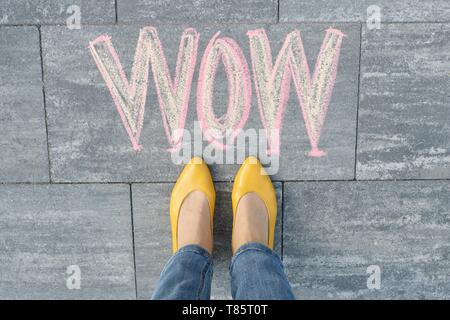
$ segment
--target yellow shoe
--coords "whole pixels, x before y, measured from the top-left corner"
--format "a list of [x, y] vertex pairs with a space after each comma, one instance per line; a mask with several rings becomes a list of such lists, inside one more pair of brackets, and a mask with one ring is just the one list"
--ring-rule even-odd
[[267, 174], [259, 161], [256, 157], [251, 156], [246, 159], [241, 166], [236, 175], [233, 187], [232, 194], [233, 218], [233, 233], [234, 231], [234, 222], [236, 219], [236, 215], [238, 204], [241, 198], [248, 193], [256, 193], [264, 203], [266, 207], [268, 215], [268, 239], [267, 246], [273, 250], [274, 244], [274, 237], [277, 213], [277, 206], [276, 193], [270, 178]]
[[193, 191], [200, 191], [204, 193], [209, 203], [210, 214], [211, 234], [213, 230], [213, 221], [215, 201], [215, 195], [216, 197], [214, 186], [210, 172], [205, 162], [200, 157], [194, 157], [185, 166], [183, 170], [180, 174], [172, 191], [170, 203], [170, 218], [172, 230], [172, 247], [174, 254], [178, 249], [178, 222], [180, 209], [185, 198]]

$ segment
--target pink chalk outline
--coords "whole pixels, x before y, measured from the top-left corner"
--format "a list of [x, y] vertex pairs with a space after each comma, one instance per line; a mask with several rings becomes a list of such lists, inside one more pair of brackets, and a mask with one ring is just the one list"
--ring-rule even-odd
[[194, 38], [194, 45], [192, 51], [190, 60], [188, 62], [188, 69], [186, 77], [186, 84], [184, 87], [182, 98], [181, 113], [177, 130], [174, 130], [176, 136], [172, 136], [167, 117], [167, 112], [168, 106], [165, 104], [159, 83], [156, 67], [156, 61], [152, 62], [152, 67], [154, 79], [156, 86], [159, 103], [165, 131], [168, 141], [171, 146], [168, 151], [173, 152], [177, 150], [181, 147], [183, 138], [182, 131], [185, 127], [185, 123], [188, 109], [189, 99], [196, 62], [200, 34], [193, 28], [188, 28], [184, 30], [180, 41], [176, 67], [175, 78], [173, 82], [170, 77], [170, 73], [161, 42], [160, 42], [156, 28], [152, 27], [146, 27], [145, 30], [154, 37], [156, 48], [159, 52], [163, 61], [163, 65], [164, 75], [169, 84], [172, 95], [177, 96], [181, 74], [185, 53], [184, 49], [188, 40], [192, 35]]
[[[100, 36], [89, 44], [89, 48], [99, 70], [106, 83], [131, 142], [134, 150], [141, 150], [142, 146], [138, 144], [143, 124], [148, 84], [149, 63], [152, 62], [152, 68], [166, 136], [171, 147], [169, 150], [174, 151], [178, 149], [181, 144], [182, 135], [171, 136], [171, 132], [167, 118], [167, 113], [169, 108], [166, 104], [161, 93], [160, 82], [158, 80], [157, 67], [162, 68], [165, 79], [169, 85], [170, 93], [175, 96], [178, 92], [184, 55], [186, 53], [184, 49], [189, 37], [194, 36], [193, 46], [190, 58], [187, 62], [187, 72], [185, 80], [186, 81], [182, 95], [181, 112], [177, 129], [184, 129], [187, 112], [188, 108], [189, 98], [196, 61], [199, 35], [193, 28], [189, 28], [184, 31], [181, 37], [174, 81], [171, 80], [169, 69], [165, 57], [162, 46], [155, 28], [151, 27], [146, 27], [141, 29], [133, 65], [131, 79], [131, 85], [129, 84], [117, 53], [112, 45], [110, 36], [104, 35]], [[132, 128], [127, 117], [120, 100], [120, 91], [114, 83], [111, 75], [112, 71], [118, 73], [122, 83], [128, 101], [134, 101], [137, 96], [140, 95], [137, 120], [136, 125]], [[106, 52], [114, 63], [115, 70], [108, 70], [98, 53], [96, 47], [100, 45], [106, 46]], [[156, 66], [157, 61], [153, 59], [152, 55], [148, 53], [150, 50], [159, 51], [163, 65], [161, 66]], [[137, 76], [139, 71], [143, 72], [142, 92], [136, 92], [137, 82]], [[183, 130], [173, 130], [180, 133]], [[148, 35], [153, 38], [147, 39]], [[150, 49], [146, 51], [145, 48]]]
[[[238, 102], [240, 93], [243, 94], [244, 101], [242, 113], [240, 120], [231, 130], [229, 141], [233, 142], [246, 123], [247, 122], [251, 106], [251, 81], [247, 62], [241, 49], [237, 43], [232, 39], [228, 37], [218, 38], [220, 32], [217, 32], [208, 43], [201, 61], [197, 91], [197, 113], [202, 131], [208, 141], [217, 148], [222, 150], [230, 147], [224, 144], [211, 135], [206, 115], [208, 113], [213, 115], [213, 121], [220, 124], [223, 119], [235, 118], [239, 115], [232, 113], [240, 111], [235, 107]], [[226, 114], [219, 118], [214, 115], [212, 104], [208, 103], [205, 105], [203, 97], [206, 96], [206, 101], [212, 102], [213, 86], [211, 86], [211, 90], [205, 91], [206, 71], [209, 61], [209, 57], [215, 47], [220, 51], [216, 58], [212, 63], [212, 71], [211, 81], [213, 84], [220, 59], [224, 64], [229, 86], [228, 106]], [[234, 73], [231, 63], [233, 61], [242, 76], [242, 79]], [[229, 56], [227, 52], [224, 48], [229, 49]], [[244, 91], [239, 91], [241, 87]]]
[[[169, 106], [162, 93], [161, 82], [167, 84], [172, 100], [181, 101], [175, 112], [180, 112], [178, 120], [177, 129], [184, 129], [197, 54], [200, 35], [192, 27], [184, 30], [180, 42], [174, 81], [172, 80], [162, 46], [155, 28], [150, 26], [141, 29], [135, 55], [130, 84], [127, 79], [119, 58], [108, 35], [103, 35], [90, 42], [89, 47], [95, 62], [109, 90], [128, 135], [134, 150], [141, 150], [139, 140], [143, 124], [148, 84], [149, 63], [151, 64], [165, 132], [170, 145], [169, 151], [175, 151], [181, 146], [182, 138], [181, 131], [170, 127], [168, 116], [178, 116], [172, 112], [175, 106]], [[269, 153], [280, 153], [280, 136], [286, 103], [289, 97], [291, 78], [293, 79], [311, 146], [309, 156], [318, 157], [325, 155], [318, 147], [321, 132], [330, 101], [336, 78], [342, 39], [345, 35], [340, 30], [328, 29], [317, 59], [312, 80], [299, 30], [288, 34], [273, 66], [269, 39], [263, 28], [247, 32], [250, 41], [256, 37], [263, 47], [265, 69], [270, 73], [269, 79], [259, 79], [256, 63], [257, 57], [250, 42], [250, 50], [255, 84], [261, 120], [269, 138]], [[203, 56], [199, 72], [197, 92], [197, 112], [202, 130], [208, 141], [218, 148], [223, 149], [228, 147], [210, 133], [207, 115], [221, 129], [222, 137], [229, 136], [233, 142], [247, 121], [251, 106], [252, 88], [247, 61], [239, 45], [231, 37], [218, 38], [218, 31], [209, 42]], [[229, 86], [228, 106], [227, 113], [219, 118], [215, 116], [212, 104], [212, 99], [215, 75], [220, 61], [224, 64]], [[282, 71], [278, 105], [274, 107], [275, 119], [273, 124], [269, 123], [266, 117], [266, 107], [261, 96], [260, 81], [268, 82], [265, 94], [271, 100], [276, 75], [282, 65]], [[319, 117], [314, 119], [315, 131], [311, 122], [309, 106], [307, 98], [314, 92], [320, 101]], [[326, 50], [332, 50], [332, 63], [327, 66], [332, 71], [327, 74], [319, 74]], [[241, 116], [237, 124], [232, 123], [231, 134], [224, 133], [223, 120], [237, 119]], [[190, 57], [186, 60], [185, 49], [193, 37]], [[325, 88], [316, 86], [320, 75], [325, 76]], [[209, 58], [213, 50], [220, 50], [212, 63]], [[305, 75], [306, 88], [302, 88], [300, 73]], [[300, 56], [296, 58], [292, 45], [297, 45]], [[205, 81], [211, 81], [210, 90], [205, 91]], [[207, 79], [206, 69], [213, 70]], [[106, 57], [101, 57], [98, 50], [100, 48]], [[155, 57], [155, 53], [161, 58], [159, 62]], [[241, 97], [244, 105], [238, 105]], [[184, 85], [179, 83], [184, 76]], [[180, 133], [172, 136], [171, 131]], [[324, 89], [323, 98], [322, 91], [314, 91]], [[295, 64], [297, 58], [299, 63]]]
[[[300, 31], [296, 30], [288, 35], [278, 55], [274, 66], [272, 66], [272, 57], [270, 45], [267, 35], [264, 29], [256, 29], [246, 32], [250, 40], [254, 37], [261, 40], [264, 48], [265, 64], [266, 68], [270, 73], [269, 86], [266, 93], [270, 98], [270, 92], [273, 88], [274, 79], [283, 60], [287, 56], [286, 66], [282, 74], [281, 88], [280, 97], [274, 124], [275, 128], [271, 128], [265, 116], [265, 111], [263, 102], [260, 91], [256, 62], [257, 60], [256, 53], [250, 45], [254, 78], [258, 100], [258, 104], [263, 125], [267, 131], [267, 135], [270, 137], [268, 153], [280, 154], [280, 137], [286, 101], [289, 97], [290, 81], [294, 77], [294, 83], [299, 100], [309, 139], [312, 148], [308, 155], [312, 157], [320, 157], [326, 154], [324, 151], [318, 149], [318, 144], [322, 128], [334, 86], [336, 77], [342, 39], [345, 35], [341, 31], [334, 29], [328, 29], [319, 54], [317, 59], [312, 82], [310, 75], [310, 71], [303, 46]], [[308, 108], [305, 97], [310, 94], [319, 74], [319, 66], [321, 65], [325, 50], [330, 38], [331, 34], [338, 35], [338, 42], [334, 50], [331, 75], [326, 87], [326, 94], [322, 104], [319, 120], [317, 132], [312, 130], [308, 113]], [[295, 75], [295, 69], [291, 37], [296, 40], [301, 52], [301, 65], [305, 67], [302, 71], [306, 73], [307, 87], [307, 92], [304, 93], [298, 80], [299, 80]], [[275, 137], [271, 137], [269, 133], [270, 129], [276, 129], [279, 134]]]
[[[326, 152], [318, 148], [321, 132], [328, 109], [334, 87], [335, 84], [342, 40], [345, 35], [340, 30], [329, 28], [326, 32], [325, 38], [322, 44], [314, 69], [313, 79], [311, 82], [310, 72], [302, 42], [300, 42], [303, 62], [306, 68], [308, 93], [312, 91], [314, 85], [317, 81], [319, 75], [320, 65], [321, 65], [325, 50], [333, 34], [338, 36], [338, 43], [334, 51], [331, 70], [330, 79], [326, 87], [326, 93], [323, 102], [320, 114], [317, 134], [312, 130], [308, 115], [307, 105], [304, 94], [302, 91], [297, 77], [293, 77], [294, 83], [298, 97], [301, 102], [300, 104], [305, 122], [309, 139], [312, 148], [308, 155], [312, 157], [321, 157], [326, 155]], [[301, 39], [300, 32], [297, 30], [299, 39]]]
[[131, 85], [129, 84], [117, 53], [114, 48], [111, 42], [111, 38], [107, 35], [103, 35], [90, 42], [89, 46], [91, 53], [102, 76], [109, 90], [131, 142], [134, 150], [137, 151], [143, 149], [139, 142], [144, 117], [146, 96], [147, 94], [148, 68], [146, 68], [143, 89], [141, 102], [138, 108], [138, 115], [135, 128], [131, 128], [130, 124], [122, 107], [119, 96], [120, 95], [119, 91], [110, 76], [109, 72], [98, 54], [95, 46], [100, 45], [104, 45], [106, 48], [109, 55], [114, 63], [119, 75], [128, 97], [136, 97], [136, 74], [138, 70], [137, 62], [142, 61], [140, 58], [142, 55], [142, 46], [140, 44], [144, 35], [141, 31], [135, 56], [135, 63], [133, 66], [131, 80]]
[[[279, 154], [280, 139], [279, 135], [274, 137], [271, 133], [273, 129], [280, 133], [284, 114], [284, 108], [289, 95], [289, 91], [290, 79], [287, 75], [288, 64], [286, 64], [285, 69], [282, 74], [282, 81], [279, 106], [277, 109], [276, 118], [274, 125], [275, 128], [271, 128], [270, 124], [267, 121], [264, 110], [264, 106], [260, 91], [258, 78], [257, 67], [255, 63], [257, 60], [256, 54], [250, 44], [250, 52], [252, 60], [252, 66], [259, 109], [261, 120], [266, 131], [268, 139], [269, 147], [267, 151], [268, 154]], [[270, 79], [266, 82], [273, 84], [275, 76], [286, 50], [289, 43], [286, 40], [280, 51], [274, 66], [272, 66], [272, 61], [273, 61], [271, 52], [270, 43], [266, 33], [265, 33], [264, 29], [255, 29], [257, 30], [248, 31], [247, 34], [249, 38], [254, 37], [261, 37], [263, 41], [265, 60], [264, 62], [267, 70], [270, 72]], [[268, 88], [269, 92], [272, 88]]]

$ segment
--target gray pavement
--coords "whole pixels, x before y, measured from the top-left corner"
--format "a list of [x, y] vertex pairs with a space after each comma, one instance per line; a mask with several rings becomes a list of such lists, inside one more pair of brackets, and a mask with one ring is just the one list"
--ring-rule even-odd
[[[0, 4], [0, 280], [0, 299], [146, 299], [150, 297], [160, 272], [171, 253], [168, 208], [171, 189], [182, 167], [172, 162], [152, 72], [149, 76], [145, 115], [139, 142], [143, 150], [134, 151], [113, 99], [89, 49], [89, 43], [100, 36], [109, 35], [126, 77], [130, 79], [140, 29], [150, 25], [157, 29], [170, 72], [174, 76], [181, 34], [188, 27], [196, 28], [200, 37], [186, 119], [186, 129], [193, 130], [197, 114], [197, 91], [201, 60], [211, 38], [220, 30], [220, 36], [233, 38], [241, 49], [251, 74], [251, 106], [245, 128], [262, 129], [247, 31], [263, 28], [270, 42], [274, 62], [288, 33], [299, 29], [311, 75], [328, 29], [333, 28], [344, 33], [337, 68], [336, 79], [319, 140], [319, 148], [327, 152], [324, 157], [310, 157], [311, 142], [293, 83], [287, 96], [282, 128], [279, 171], [272, 176], [277, 190], [279, 209], [276, 247], [298, 298], [303, 299], [436, 299], [450, 298], [450, 2], [445, 0], [354, 1], [252, 0], [248, 1], [56, 0], [3, 0]], [[228, 268], [231, 252], [231, 186], [238, 165], [210, 164], [218, 193], [215, 225], [215, 270], [212, 292], [213, 299], [230, 298]], [[219, 65], [214, 84], [214, 108], [217, 115], [227, 111], [229, 84], [223, 65]], [[377, 5], [381, 13], [381, 28], [374, 29], [367, 25], [367, 7]], [[380, 271], [380, 287], [371, 289], [368, 283], [373, 268]], [[79, 7], [80, 29], [68, 27], [67, 20]], [[80, 288], [71, 287], [75, 267], [80, 273]]]

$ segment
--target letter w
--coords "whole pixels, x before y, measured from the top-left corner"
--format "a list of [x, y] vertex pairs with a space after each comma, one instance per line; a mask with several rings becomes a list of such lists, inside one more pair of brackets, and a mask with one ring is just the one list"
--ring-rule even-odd
[[344, 35], [341, 31], [334, 29], [327, 30], [315, 67], [313, 78], [311, 78], [308, 64], [304, 50], [300, 32], [296, 30], [288, 34], [273, 66], [270, 44], [264, 29], [256, 29], [248, 32], [256, 92], [262, 121], [267, 133], [269, 145], [268, 153], [280, 154], [280, 137], [284, 111], [288, 99], [291, 80], [293, 78], [296, 90], [311, 146], [309, 156], [320, 157], [326, 153], [318, 148], [318, 143], [335, 81], [342, 39]]
[[130, 83], [126, 78], [125, 73], [109, 36], [103, 35], [91, 42], [89, 46], [91, 53], [104, 80], [109, 90], [128, 135], [134, 150], [139, 150], [143, 147], [139, 143], [143, 123], [148, 84], [149, 62], [151, 64], [165, 130], [171, 150], [176, 150], [181, 144], [182, 134], [178, 134], [184, 129], [193, 75], [196, 63], [199, 35], [193, 28], [186, 29], [183, 33], [180, 42], [174, 82], [172, 81], [163, 50], [156, 29], [152, 27], [144, 27], [140, 32], [133, 64]]

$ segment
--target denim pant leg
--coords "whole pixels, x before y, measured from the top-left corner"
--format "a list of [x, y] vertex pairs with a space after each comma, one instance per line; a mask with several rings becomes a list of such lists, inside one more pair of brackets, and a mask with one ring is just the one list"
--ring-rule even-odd
[[206, 300], [210, 299], [211, 283], [213, 271], [212, 257], [205, 249], [197, 245], [188, 245], [181, 248], [173, 255], [164, 268], [152, 297], [153, 300]]
[[239, 248], [232, 259], [230, 267], [232, 298], [239, 300], [294, 300], [295, 298], [291, 287], [287, 278], [281, 261], [277, 254], [267, 247], [259, 243], [247, 243]]

